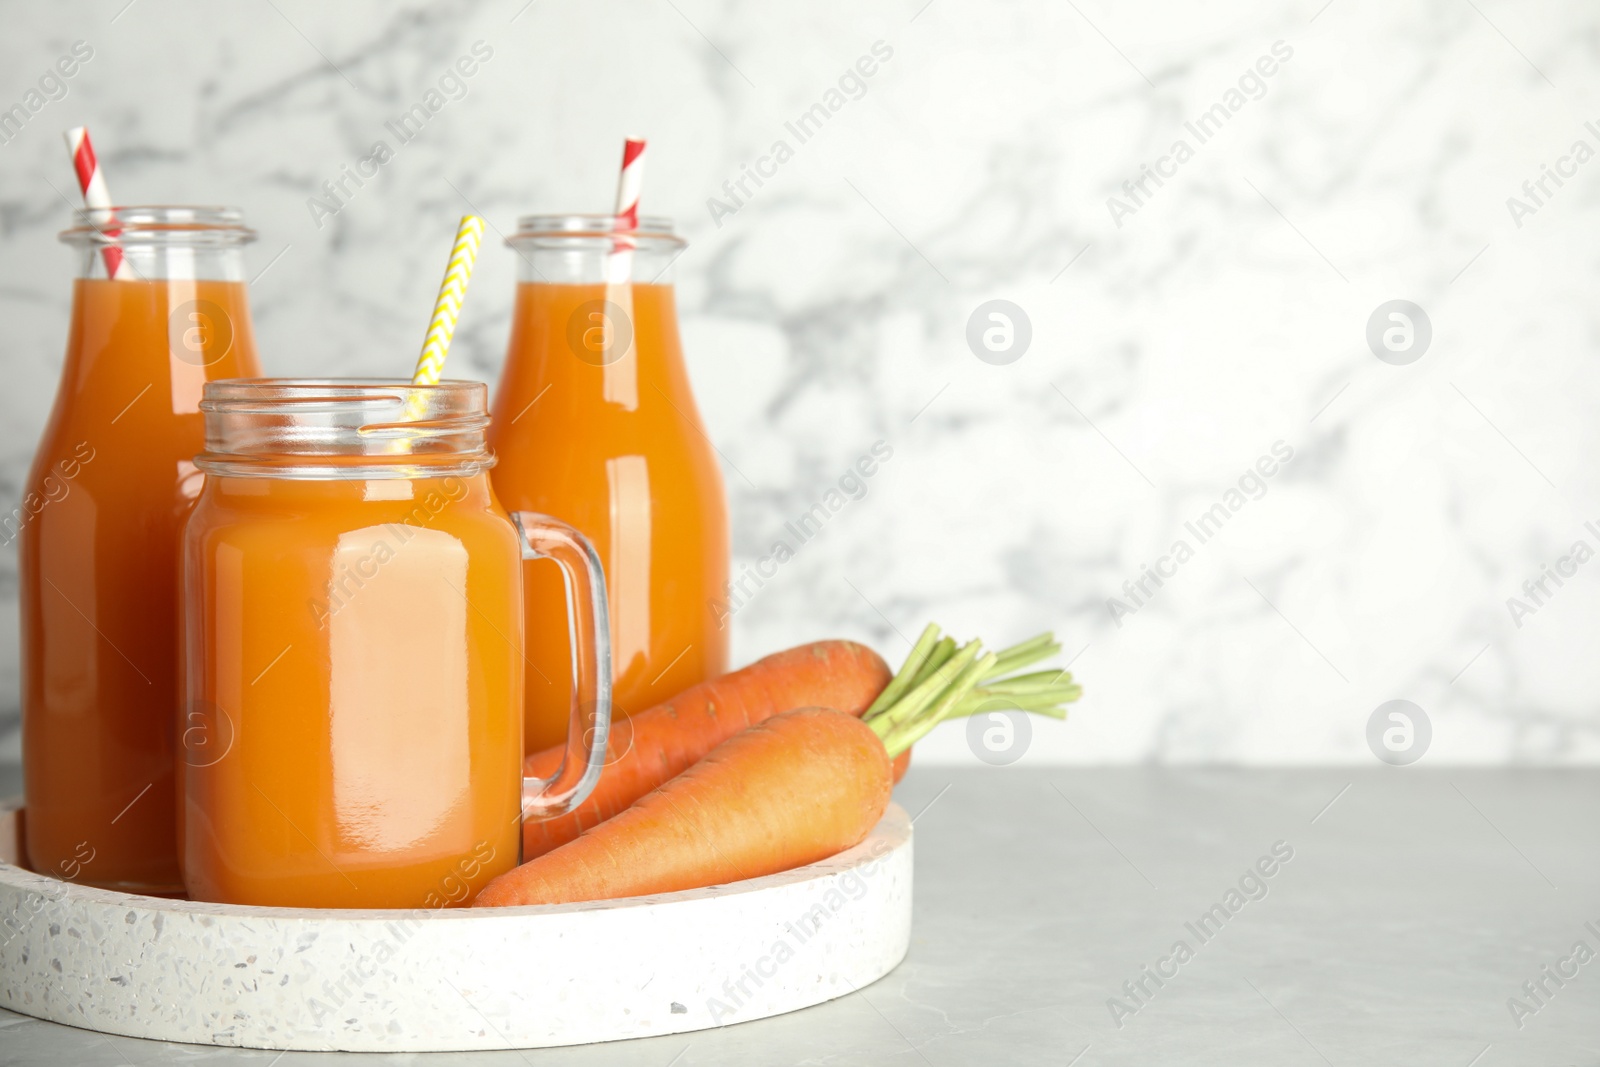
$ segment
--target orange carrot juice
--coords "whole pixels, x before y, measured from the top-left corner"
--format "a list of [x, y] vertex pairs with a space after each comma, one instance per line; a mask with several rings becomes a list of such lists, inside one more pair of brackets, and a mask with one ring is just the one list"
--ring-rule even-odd
[[337, 481], [210, 478], [191, 524], [189, 559], [193, 627], [208, 634], [194, 653], [195, 688], [186, 729], [203, 731], [214, 761], [193, 760], [185, 768], [185, 876], [195, 899], [319, 907], [420, 907], [483, 884], [519, 859], [521, 661], [520, 561], [513, 528], [495, 504], [486, 476]]
[[87, 222], [62, 236], [84, 253], [83, 275], [76, 282], [62, 381], [19, 508], [6, 525], [19, 539], [24, 754], [28, 858], [34, 870], [98, 886], [148, 893], [180, 892], [174, 824], [178, 540], [202, 479], [191, 461], [203, 442], [201, 391], [207, 380], [258, 373], [240, 247], [251, 235], [232, 212], [216, 209], [120, 208], [121, 244], [134, 277], [114, 281], [103, 277], [99, 247], [107, 241]]
[[[610, 598], [617, 715], [643, 710], [727, 669], [729, 632], [725, 605], [729, 550], [725, 495], [717, 457], [702, 426], [683, 361], [672, 285], [659, 280], [682, 244], [664, 220], [643, 219], [630, 256], [634, 282], [608, 286], [603, 280], [612, 251], [607, 218], [533, 218], [510, 240], [523, 262], [507, 358], [494, 401], [491, 441], [499, 459], [493, 478], [497, 494], [509, 508], [528, 508], [567, 520], [589, 537], [601, 557]], [[526, 741], [531, 752], [559, 743], [570, 687], [564, 634], [546, 627], [529, 633]], [[556, 574], [529, 573], [525, 606], [530, 618], [559, 610], [564, 591]]]
[[[182, 835], [184, 881], [194, 899], [256, 905], [333, 908], [440, 907], [467, 903], [485, 882], [519, 863], [524, 786], [521, 776], [524, 624], [520, 533], [495, 498], [485, 471], [493, 461], [483, 444], [487, 388], [475, 382], [426, 386], [264, 380], [220, 383], [207, 393], [207, 452], [197, 460], [207, 476], [184, 543], [185, 655]], [[406, 397], [416, 388], [435, 406], [405, 424]], [[565, 611], [538, 624], [563, 626]]]

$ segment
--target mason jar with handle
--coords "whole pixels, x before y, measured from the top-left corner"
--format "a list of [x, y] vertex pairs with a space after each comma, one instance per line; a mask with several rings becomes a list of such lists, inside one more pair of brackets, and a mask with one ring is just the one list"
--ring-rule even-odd
[[[299, 907], [428, 908], [467, 904], [485, 883], [520, 862], [521, 820], [565, 814], [588, 796], [604, 762], [611, 698], [609, 635], [603, 570], [588, 540], [564, 522], [530, 512], [506, 513], [490, 488], [486, 386], [457, 380], [426, 386], [402, 381], [259, 379], [210, 383], [205, 391], [206, 449], [195, 461], [207, 477], [184, 542], [185, 671], [180, 739], [183, 875], [191, 898], [231, 903]], [[523, 559], [553, 560], [567, 589], [566, 603], [532, 625], [561, 629], [573, 648], [565, 761], [549, 779], [522, 778], [524, 660]]]

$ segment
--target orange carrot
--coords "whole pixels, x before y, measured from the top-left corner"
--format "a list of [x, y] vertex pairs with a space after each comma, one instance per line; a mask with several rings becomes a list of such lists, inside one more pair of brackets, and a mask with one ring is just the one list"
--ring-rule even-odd
[[[578, 837], [581, 832], [617, 815], [650, 791], [690, 768], [718, 745], [756, 723], [798, 707], [823, 707], [859, 717], [889, 683], [892, 674], [880, 656], [868, 647], [849, 641], [833, 640], [813, 643], [770, 655], [745, 668], [687, 689], [670, 701], [614, 723], [608, 742], [608, 760], [597, 785], [586, 801], [568, 815], [524, 824], [524, 861], [542, 855]], [[563, 753], [558, 746], [526, 757], [525, 774], [542, 777], [554, 774]]]
[[803, 708], [776, 715], [722, 743], [698, 763], [619, 814], [572, 841], [493, 880], [475, 899], [475, 906], [546, 904], [640, 896], [715, 885], [779, 872], [825, 859], [864, 841], [887, 807], [892, 787], [889, 753], [875, 731], [855, 716], [818, 708]]
[[[863, 841], [887, 806], [893, 778], [914, 743], [948, 718], [994, 711], [997, 706], [1065, 718], [1064, 706], [1081, 693], [1064, 670], [1016, 676], [1015, 670], [1061, 650], [1048, 633], [999, 652], [985, 652], [977, 640], [959, 646], [930, 626], [924, 632], [901, 671], [886, 683], [873, 682], [878, 694], [864, 711], [804, 707], [775, 714], [720, 743], [710, 753], [621, 812], [492, 881], [473, 902], [480, 906], [539, 904], [610, 899], [690, 889], [770, 874], [821, 860]], [[685, 751], [675, 714], [663, 716], [656, 742]], [[701, 695], [686, 728], [710, 732], [703, 719], [716, 718], [713, 705]], [[768, 660], [805, 658], [810, 645]], [[781, 706], [776, 692], [761, 690], [768, 707]], [[817, 690], [803, 689], [789, 699], [812, 701]], [[836, 643], [857, 655], [870, 652], [842, 641]], [[635, 783], [648, 772], [633, 770]], [[665, 705], [644, 715], [672, 710]]]

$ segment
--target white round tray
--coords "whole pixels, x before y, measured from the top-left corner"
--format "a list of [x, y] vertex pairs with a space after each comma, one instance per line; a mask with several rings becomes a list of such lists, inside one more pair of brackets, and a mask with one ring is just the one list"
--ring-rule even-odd
[[31, 1016], [106, 1033], [171, 1041], [271, 1049], [402, 1052], [546, 1047], [687, 1032], [794, 1011], [859, 989], [894, 969], [908, 949], [912, 909], [912, 834], [905, 810], [893, 804], [865, 843], [820, 864], [732, 885], [617, 902], [493, 909], [339, 911], [248, 907], [169, 900], [89, 888], [37, 875], [16, 865], [22, 812], [14, 802], [0, 805], [0, 1006]]

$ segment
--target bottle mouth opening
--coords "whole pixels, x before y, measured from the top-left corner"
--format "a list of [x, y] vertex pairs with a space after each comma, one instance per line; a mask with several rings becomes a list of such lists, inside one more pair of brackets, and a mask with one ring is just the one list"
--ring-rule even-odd
[[408, 478], [477, 473], [492, 467], [494, 458], [487, 444], [487, 386], [480, 382], [447, 380], [430, 386], [397, 379], [258, 379], [222, 379], [205, 384], [199, 407], [206, 421], [205, 451], [194, 460], [200, 470], [224, 475], [315, 479]]
[[59, 235], [62, 242], [82, 246], [149, 244], [170, 244], [243, 245], [255, 240], [257, 233], [245, 225], [243, 211], [234, 207], [205, 205], [128, 205], [105, 208], [78, 208], [73, 211], [73, 226]]
[[527, 244], [554, 247], [569, 247], [575, 244], [602, 241], [609, 247], [615, 236], [625, 235], [639, 245], [682, 247], [688, 243], [675, 233], [671, 219], [661, 216], [640, 216], [636, 228], [629, 229], [625, 217], [609, 214], [538, 214], [519, 217], [517, 230], [506, 242], [513, 246]]

